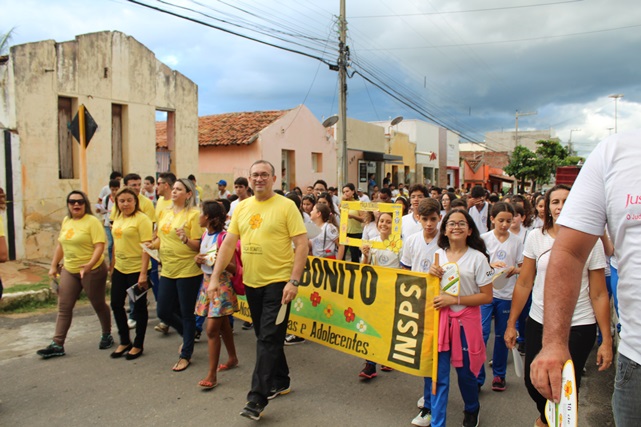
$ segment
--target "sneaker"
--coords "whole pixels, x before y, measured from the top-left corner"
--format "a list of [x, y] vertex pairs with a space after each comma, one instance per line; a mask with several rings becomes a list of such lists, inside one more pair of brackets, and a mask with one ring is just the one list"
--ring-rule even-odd
[[200, 331], [196, 330], [194, 337], [194, 341], [196, 342], [200, 342], [201, 338], [202, 331]]
[[423, 409], [424, 407], [424, 397], [422, 396], [418, 399], [417, 403], [417, 407], [420, 409]]
[[292, 334], [290, 334], [286, 336], [285, 340], [284, 345], [288, 346], [302, 343], [306, 342], [304, 338], [298, 337]]
[[521, 356], [525, 356], [525, 344], [526, 343], [522, 342], [518, 344], [517, 349], [519, 353]]
[[377, 377], [376, 366], [374, 363], [370, 363], [366, 362], [364, 367], [360, 373], [359, 372], [359, 377], [370, 379]]
[[127, 323], [130, 330], [135, 328], [137, 323], [136, 320], [132, 319], [128, 319]]
[[167, 335], [169, 332], [169, 326], [162, 322], [161, 322], [153, 328], [155, 330], [164, 334], [165, 335]]
[[114, 345], [114, 341], [112, 335], [110, 334], [103, 334], [100, 341], [99, 345], [99, 349], [101, 349], [101, 350], [110, 348]]
[[249, 330], [253, 328], [253, 324], [254, 323], [245, 321], [244, 323], [243, 321], [242, 329], [245, 330]]
[[470, 412], [464, 411], [464, 416], [463, 427], [478, 427], [479, 423], [479, 417], [480, 407], [478, 410], [474, 412]]
[[284, 386], [286, 387], [271, 388], [270, 393], [266, 399], [271, 400], [281, 395], [285, 395], [290, 393], [292, 391], [291, 390], [290, 386]]
[[390, 372], [394, 370], [393, 368], [385, 365], [381, 365], [381, 370], [385, 372]]
[[38, 350], [36, 354], [40, 356], [44, 359], [61, 356], [65, 356], [64, 346], [58, 345], [52, 341], [46, 348]]
[[257, 421], [261, 418], [261, 414], [264, 410], [265, 406], [255, 402], [248, 402], [240, 413], [241, 416]]
[[411, 425], [421, 427], [427, 427], [431, 425], [431, 410], [426, 408], [422, 408], [418, 415], [412, 420]]
[[493, 378], [492, 386], [492, 390], [495, 391], [505, 391], [506, 389], [506, 382], [504, 378], [501, 378], [497, 376]]

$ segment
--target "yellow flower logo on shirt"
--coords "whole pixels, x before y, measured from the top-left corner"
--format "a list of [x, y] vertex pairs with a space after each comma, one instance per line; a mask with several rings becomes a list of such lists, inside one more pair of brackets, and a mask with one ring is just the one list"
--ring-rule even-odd
[[112, 234], [114, 238], [121, 239], [122, 237], [122, 230], [119, 226], [119, 228], [114, 229]]
[[68, 229], [65, 235], [65, 239], [68, 240], [72, 239], [75, 233], [74, 229], [73, 228], [69, 228], [71, 229]]
[[261, 226], [262, 222], [262, 218], [261, 218], [260, 214], [254, 214], [250, 219], [250, 223], [251, 229], [257, 229]]
[[171, 221], [167, 221], [169, 222], [164, 223], [161, 229], [164, 234], [169, 234], [171, 230]]

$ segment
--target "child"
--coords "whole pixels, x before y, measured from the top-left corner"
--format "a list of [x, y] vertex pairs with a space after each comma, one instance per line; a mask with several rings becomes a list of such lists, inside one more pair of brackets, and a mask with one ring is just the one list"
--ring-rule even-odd
[[[519, 238], [520, 241], [524, 244], [529, 231], [530, 231], [524, 224], [527, 217], [524, 207], [520, 204], [513, 204], [515, 215], [510, 228], [510, 232]], [[521, 356], [525, 356], [525, 338], [526, 340], [525, 324], [531, 305], [531, 295], [530, 295], [518, 319], [517, 324], [518, 337], [517, 338], [517, 348]]]
[[[523, 242], [515, 235], [509, 232], [514, 215], [514, 208], [509, 204], [502, 202], [497, 202], [491, 209], [491, 219], [494, 229], [480, 236], [486, 245], [490, 257], [491, 267], [501, 269], [508, 269], [506, 276], [510, 281], [501, 289], [493, 289], [493, 299], [492, 303], [481, 306], [481, 312], [484, 344], [486, 344], [490, 334], [492, 317], [494, 317], [495, 327], [494, 326], [495, 336], [492, 364], [493, 375], [492, 390], [500, 392], [506, 390], [506, 369], [508, 353], [503, 337], [510, 311], [512, 296], [516, 279], [523, 261]], [[485, 379], [485, 366], [480, 371], [478, 378], [479, 387], [483, 386]]]
[[321, 231], [319, 235], [314, 238], [309, 240], [310, 254], [312, 256], [335, 259], [342, 259], [344, 250], [344, 246], [339, 244], [339, 233], [337, 228], [331, 221], [331, 211], [328, 205], [320, 204], [312, 208], [310, 216], [312, 222], [319, 227]]
[[[459, 272], [459, 296], [442, 294], [433, 299], [434, 308], [440, 310], [438, 356], [438, 373], [435, 397], [431, 395], [432, 378], [426, 379], [424, 391], [424, 406], [418, 416], [412, 421], [412, 425], [442, 427], [446, 426], [446, 414], [449, 389], [450, 361], [457, 370], [459, 388], [465, 404], [463, 427], [477, 427], [480, 408], [476, 376], [485, 360], [485, 346], [482, 339], [481, 319], [479, 306], [492, 302], [492, 288], [489, 283], [492, 272], [486, 253], [486, 247], [471, 216], [466, 211], [450, 211], [442, 221], [438, 241], [439, 248], [434, 255], [439, 255], [439, 264], [457, 263]], [[430, 268], [430, 274], [441, 278], [445, 272], [436, 262]], [[460, 338], [452, 334], [460, 334]]]
[[[391, 268], [400, 268], [400, 254], [394, 252], [386, 249], [378, 249], [372, 248], [367, 243], [361, 247], [362, 256], [361, 263], [381, 266]], [[387, 212], [381, 212], [377, 222], [377, 227], [380, 235], [372, 239], [373, 242], [382, 242], [388, 239], [392, 230], [393, 218], [391, 213]], [[365, 379], [372, 379], [377, 376], [376, 365], [373, 361], [366, 360], [365, 365], [358, 376]], [[381, 369], [387, 372], [393, 369], [382, 365]]]
[[[206, 291], [210, 281], [218, 247], [226, 233], [223, 229], [226, 217], [226, 213], [223, 207], [215, 201], [204, 201], [201, 208], [200, 225], [207, 228], [201, 240], [200, 252], [195, 258], [196, 263], [200, 265], [204, 275], [199, 297], [196, 307], [196, 315], [209, 317], [206, 328], [208, 338], [209, 366], [208, 375], [197, 384], [202, 388], [208, 390], [215, 388], [218, 384], [217, 379], [217, 372], [238, 367], [238, 363], [229, 316], [239, 310], [237, 298], [232, 285], [231, 279], [236, 270], [236, 266], [233, 258], [224, 272], [225, 284], [221, 286], [219, 297], [211, 301]], [[228, 361], [224, 364], [218, 364], [221, 350], [221, 335], [228, 353]]]
[[373, 211], [368, 211], [364, 212], [363, 232], [362, 236], [362, 240], [366, 241], [371, 240], [375, 237], [379, 235], [376, 223], [376, 219]]

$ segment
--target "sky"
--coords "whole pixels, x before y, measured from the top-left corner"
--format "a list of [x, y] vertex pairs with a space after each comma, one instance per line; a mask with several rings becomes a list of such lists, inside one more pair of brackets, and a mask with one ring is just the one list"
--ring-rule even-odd
[[[615, 100], [608, 95], [624, 94], [617, 102], [616, 127], [619, 132], [641, 127], [641, 22], [638, 1], [629, 0], [346, 0], [347, 42], [350, 53], [348, 88], [348, 116], [368, 121], [388, 120], [400, 115], [408, 119], [431, 119], [461, 134], [464, 139], [482, 142], [487, 131], [515, 130], [515, 113], [537, 112], [519, 119], [519, 130], [550, 129], [565, 145], [570, 138], [579, 155], [585, 156], [615, 128]], [[339, 0], [141, 0], [137, 1], [299, 52], [289, 52], [123, 0], [0, 0], [0, 34], [14, 28], [11, 45], [50, 39], [67, 42], [79, 34], [116, 29], [135, 38], [154, 52], [157, 58], [194, 81], [199, 86], [199, 115], [230, 112], [290, 109], [304, 103], [321, 120], [338, 112], [338, 74], [327, 66], [337, 62]], [[416, 105], [419, 113], [381, 91], [376, 85], [390, 88], [408, 103]]]

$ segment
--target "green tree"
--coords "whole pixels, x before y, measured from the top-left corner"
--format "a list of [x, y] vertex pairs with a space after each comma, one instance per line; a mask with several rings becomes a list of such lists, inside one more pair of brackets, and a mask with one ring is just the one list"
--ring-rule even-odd
[[567, 149], [561, 145], [559, 141], [554, 139], [548, 140], [540, 140], [535, 143], [539, 146], [536, 150], [536, 154], [538, 162], [537, 174], [534, 178], [536, 184], [543, 185], [549, 183], [552, 176], [556, 174], [557, 167], [562, 166], [566, 166], [572, 164], [569, 158], [569, 153]]
[[525, 182], [534, 178], [537, 173], [538, 162], [537, 155], [526, 147], [518, 145], [514, 150], [510, 158], [510, 163], [503, 169], [507, 174], [516, 177], [519, 182], [519, 192], [524, 193]]

